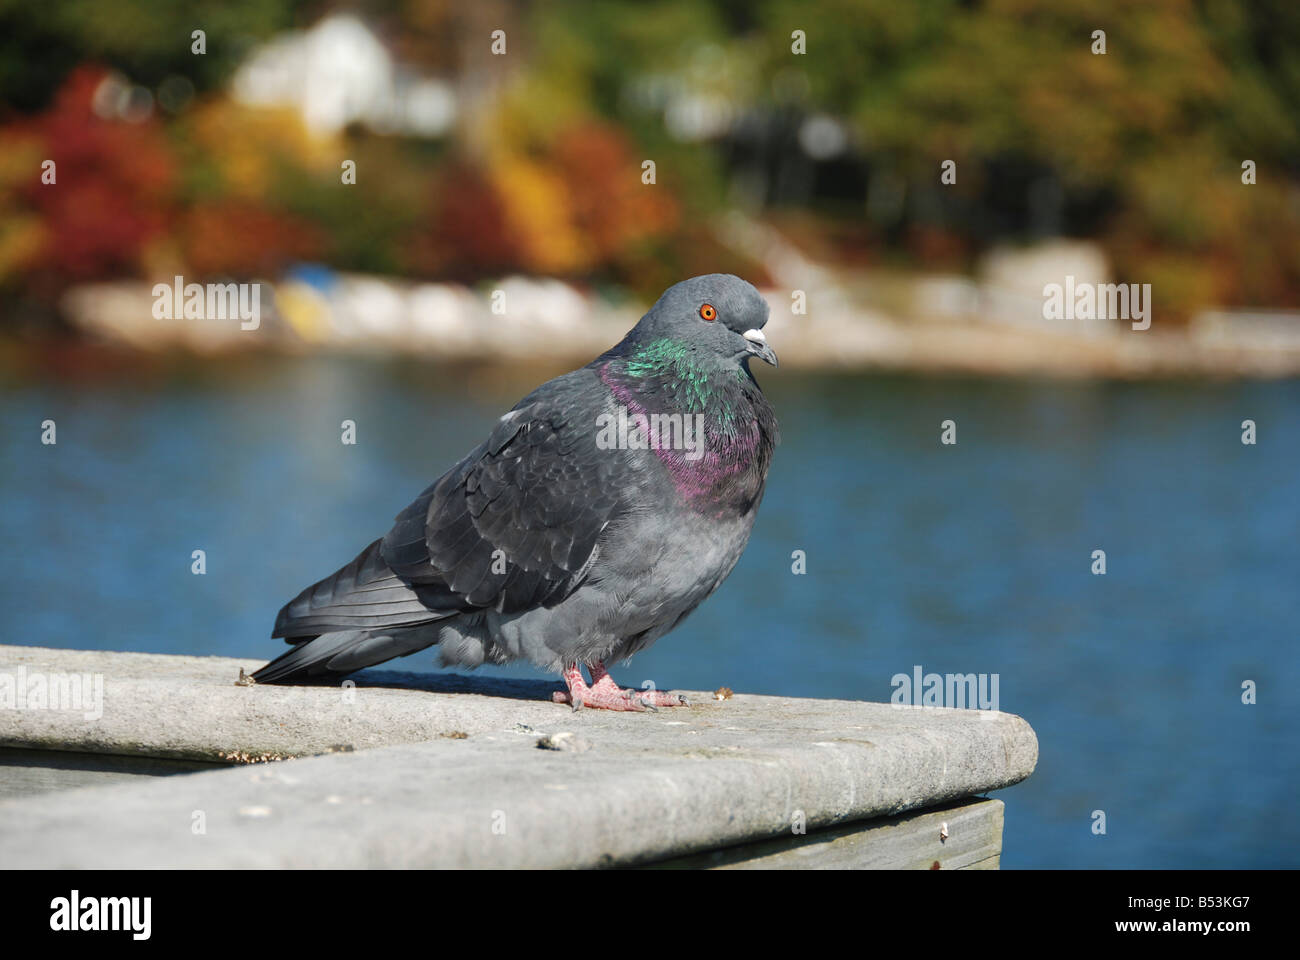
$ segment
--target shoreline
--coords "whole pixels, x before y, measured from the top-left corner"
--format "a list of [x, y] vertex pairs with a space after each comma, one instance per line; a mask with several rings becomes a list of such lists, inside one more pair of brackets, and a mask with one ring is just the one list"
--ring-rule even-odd
[[[86, 285], [69, 292], [63, 303], [68, 333], [25, 339], [11, 336], [0, 341], [0, 367], [29, 368], [33, 359], [91, 369], [100, 361], [132, 367], [136, 358], [184, 361], [235, 355], [302, 356], [311, 354], [411, 360], [501, 368], [545, 366], [565, 370], [588, 363], [620, 340], [642, 314], [639, 305], [608, 303], [555, 280], [506, 279], [497, 288], [511, 308], [497, 312], [492, 298], [455, 285], [403, 283], [369, 277], [341, 276], [330, 290], [314, 290], [294, 281], [267, 286], [263, 312], [253, 326], [236, 319], [161, 318], [154, 315], [149, 285], [138, 282]], [[1120, 322], [1074, 330], [1037, 322], [1024, 303], [986, 302], [980, 312], [927, 310], [907, 320], [852, 301], [829, 288], [811, 293], [806, 313], [795, 315], [786, 290], [764, 290], [773, 311], [765, 330], [785, 370], [1125, 380], [1187, 378], [1268, 380], [1300, 377], [1300, 318], [1265, 311], [1205, 314], [1173, 330], [1133, 330]]]

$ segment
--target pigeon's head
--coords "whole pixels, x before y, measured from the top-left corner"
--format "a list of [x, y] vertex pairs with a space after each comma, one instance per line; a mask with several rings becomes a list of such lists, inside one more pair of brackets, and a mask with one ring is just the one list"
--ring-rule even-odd
[[762, 329], [769, 317], [769, 306], [752, 284], [730, 274], [710, 274], [691, 278], [668, 288], [633, 331], [641, 342], [667, 338], [686, 344], [697, 350], [707, 350], [723, 358], [742, 363], [754, 355], [775, 367], [778, 357], [767, 344]]

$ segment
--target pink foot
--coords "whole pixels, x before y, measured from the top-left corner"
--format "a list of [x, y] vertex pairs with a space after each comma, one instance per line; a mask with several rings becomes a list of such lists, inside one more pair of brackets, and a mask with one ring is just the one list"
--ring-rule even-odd
[[689, 706], [689, 701], [683, 696], [655, 690], [640, 690], [620, 688], [608, 673], [600, 660], [589, 665], [594, 683], [587, 685], [578, 666], [574, 664], [566, 668], [563, 676], [569, 691], [553, 693], [554, 702], [571, 704], [575, 710], [583, 707], [638, 712], [648, 710], [655, 711], [660, 707]]

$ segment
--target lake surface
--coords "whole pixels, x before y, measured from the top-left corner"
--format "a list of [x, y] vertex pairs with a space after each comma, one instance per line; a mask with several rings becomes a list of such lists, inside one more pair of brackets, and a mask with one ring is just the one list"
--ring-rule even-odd
[[[1300, 786], [1300, 657], [1296, 653], [1300, 603], [1300, 382], [1136, 384], [802, 374], [758, 371], [781, 417], [783, 436], [750, 547], [724, 587], [677, 630], [615, 673], [624, 683], [813, 697], [889, 700], [892, 676], [913, 672], [997, 674], [1000, 709], [1025, 716], [1040, 737], [1040, 766], [1027, 782], [998, 794], [1007, 804], [1004, 867], [1300, 867], [1300, 826], [1291, 811]], [[340, 359], [252, 360], [160, 367], [93, 378], [43, 376], [0, 388], [0, 590], [6, 643], [270, 658], [283, 646], [266, 638], [277, 609], [306, 585], [353, 558], [423, 488], [479, 441], [499, 415], [546, 375]], [[405, 669], [434, 669], [432, 650], [393, 663]], [[39, 424], [57, 421], [58, 446], [40, 445]], [[957, 445], [940, 445], [940, 423], [957, 422]], [[206, 550], [207, 575], [190, 574], [193, 550]], [[1242, 445], [1240, 423], [1258, 423], [1258, 444]], [[344, 419], [357, 422], [357, 445], [339, 442]], [[1258, 684], [1258, 704], [1241, 704], [1244, 681]], [[1106, 812], [1106, 835], [1091, 833], [1095, 809]], [[1096, 549], [1106, 551], [1106, 575], [1091, 574]], [[795, 550], [806, 552], [806, 574], [791, 573]], [[540, 677], [527, 666], [493, 672]]]

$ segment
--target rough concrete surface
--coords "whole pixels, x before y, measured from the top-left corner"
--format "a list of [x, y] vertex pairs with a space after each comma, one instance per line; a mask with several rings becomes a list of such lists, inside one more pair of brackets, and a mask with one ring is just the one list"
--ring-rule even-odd
[[[740, 695], [721, 701], [690, 693], [695, 706], [648, 713], [576, 712], [546, 701], [554, 683], [370, 672], [360, 679], [349, 703], [340, 688], [235, 687], [238, 671], [261, 665], [255, 661], [0, 647], [0, 672], [101, 673], [104, 678], [103, 717], [89, 722], [77, 711], [0, 709], [0, 745], [211, 760], [219, 755], [325, 755], [0, 801], [0, 867], [260, 867], [295, 866], [582, 867], [644, 863], [787, 834], [800, 812], [810, 831], [935, 805], [1011, 785], [1032, 773], [1038, 745], [1030, 725], [1015, 715], [983, 711], [896, 708], [885, 704]], [[539, 738], [570, 732], [587, 747], [580, 751], [539, 749]]]

